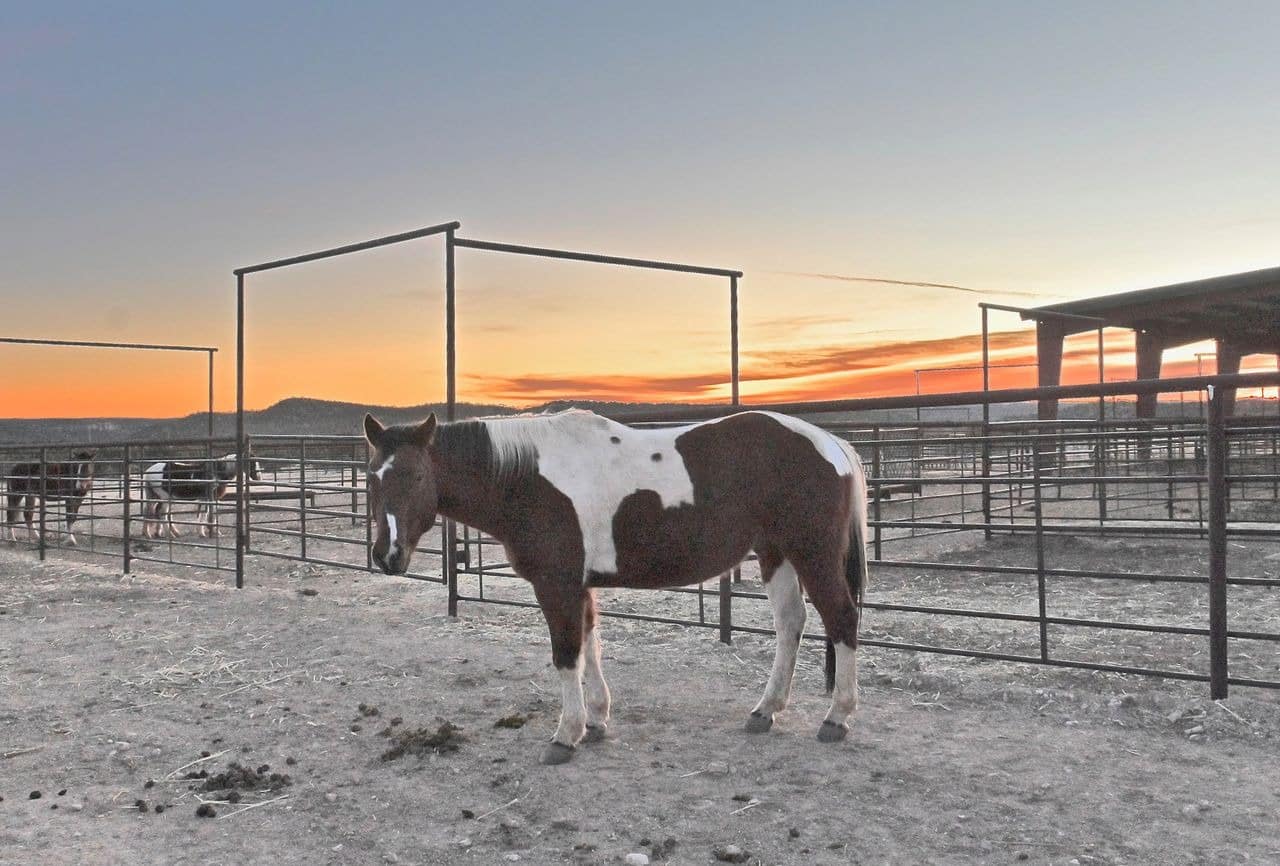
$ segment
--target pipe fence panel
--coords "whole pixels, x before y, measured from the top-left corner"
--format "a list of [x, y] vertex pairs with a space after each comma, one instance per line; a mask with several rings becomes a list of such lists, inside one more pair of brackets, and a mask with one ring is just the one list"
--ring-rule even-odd
[[[234, 496], [234, 477], [219, 478], [219, 470], [234, 447], [233, 441], [207, 439], [171, 442], [142, 442], [47, 446], [0, 445], [0, 464], [3, 474], [3, 528], [9, 544], [37, 552], [43, 560], [51, 551], [115, 561], [126, 574], [137, 561], [234, 573], [234, 509], [228, 497]], [[183, 466], [184, 489], [175, 489], [165, 483], [165, 466]], [[93, 451], [92, 461], [77, 460], [76, 452]]]
[[[863, 640], [868, 646], [1209, 682], [1215, 698], [1232, 685], [1280, 688], [1280, 612], [1274, 563], [1280, 559], [1280, 426], [1269, 420], [1223, 420], [1220, 393], [1210, 397], [1208, 418], [1165, 421], [862, 424], [835, 408], [806, 413], [809, 419], [853, 443], [868, 470], [872, 581], [864, 606]], [[4, 497], [7, 543], [42, 557], [52, 554], [113, 559], [127, 572], [137, 561], [234, 573], [240, 583], [256, 561], [282, 559], [368, 572], [371, 532], [367, 491], [368, 447], [361, 436], [247, 436], [246, 467], [259, 466], [258, 477], [241, 486], [231, 477], [196, 491], [169, 495], [162, 516], [153, 511], [164, 464], [180, 463], [200, 478], [212, 480], [235, 454], [231, 441], [131, 442], [95, 446], [91, 484], [76, 467], [76, 446], [0, 445]], [[716, 578], [700, 586], [657, 593], [611, 593], [604, 615], [716, 629], [724, 641], [735, 632], [770, 633], [771, 617], [754, 562], [747, 561], [737, 581]], [[532, 593], [512, 572], [500, 543], [463, 526], [450, 551], [439, 524], [422, 540], [411, 578], [448, 585], [452, 602], [533, 605]], [[247, 503], [240, 524], [247, 566], [224, 532], [236, 525], [235, 497]]]

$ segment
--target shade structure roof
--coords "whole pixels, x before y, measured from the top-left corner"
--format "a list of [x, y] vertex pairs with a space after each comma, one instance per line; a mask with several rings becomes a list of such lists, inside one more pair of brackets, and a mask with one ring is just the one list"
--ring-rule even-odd
[[[1157, 338], [1164, 346], [1175, 346], [1207, 339], [1223, 340], [1246, 354], [1280, 352], [1280, 267], [1275, 267], [1031, 308], [1022, 313], [1022, 317], [1070, 334], [1094, 329], [1100, 324], [1139, 331]], [[1099, 323], [1061, 318], [1053, 314], [1066, 314], [1098, 318]]]

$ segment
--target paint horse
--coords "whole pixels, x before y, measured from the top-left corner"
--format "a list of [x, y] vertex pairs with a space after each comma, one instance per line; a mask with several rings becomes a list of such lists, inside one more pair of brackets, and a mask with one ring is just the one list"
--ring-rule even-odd
[[44, 463], [43, 479], [39, 462], [20, 463], [12, 466], [7, 475], [6, 514], [6, 538], [10, 541], [18, 540], [15, 527], [19, 510], [23, 511], [28, 538], [34, 538], [38, 534], [33, 527], [33, 516], [36, 502], [61, 501], [64, 505], [68, 543], [74, 547], [77, 543], [73, 530], [82, 501], [91, 490], [94, 482], [94, 451], [84, 450], [73, 453], [71, 462]]
[[[199, 524], [199, 536], [221, 535], [217, 525], [216, 503], [225, 496], [237, 472], [237, 455], [232, 453], [217, 459], [210, 465], [208, 461], [170, 461], [153, 463], [142, 474], [142, 511], [144, 536], [154, 539], [168, 532], [171, 538], [181, 534], [173, 522], [172, 508], [175, 501], [193, 501], [197, 503], [195, 522]], [[249, 480], [260, 481], [260, 464], [251, 457], [247, 463]]]
[[502, 542], [516, 573], [530, 582], [550, 630], [553, 663], [560, 675], [563, 703], [558, 726], [541, 759], [548, 764], [568, 762], [578, 741], [603, 739], [610, 716], [610, 692], [603, 677], [594, 592], [597, 587], [667, 588], [700, 583], [730, 570], [755, 549], [773, 612], [777, 641], [772, 670], [763, 695], [746, 722], [747, 732], [764, 733], [787, 703], [806, 615], [802, 587], [820, 614], [828, 640], [827, 687], [833, 698], [817, 739], [826, 742], [843, 740], [856, 704], [856, 651], [861, 597], [866, 583], [866, 484], [860, 460], [850, 445], [799, 419], [755, 410], [695, 425], [664, 429], [634, 429], [589, 412], [573, 410], [557, 414], [473, 420], [437, 425], [434, 414], [421, 424], [387, 427], [366, 415], [365, 434], [373, 450], [368, 486], [377, 530], [371, 555], [386, 574], [404, 574], [419, 538], [432, 526], [437, 513], [487, 533]]

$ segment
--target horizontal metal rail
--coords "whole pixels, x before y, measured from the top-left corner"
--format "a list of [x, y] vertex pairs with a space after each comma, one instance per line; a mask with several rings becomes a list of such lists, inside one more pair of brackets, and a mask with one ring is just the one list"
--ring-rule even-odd
[[456, 247], [546, 258], [567, 260], [705, 275], [742, 278], [743, 271], [699, 266], [678, 263], [587, 253], [495, 242], [457, 237], [453, 240]]
[[439, 234], [458, 229], [462, 225], [458, 222], [450, 222], [379, 238], [263, 263], [233, 269], [233, 275], [240, 276], [300, 264], [400, 243]]

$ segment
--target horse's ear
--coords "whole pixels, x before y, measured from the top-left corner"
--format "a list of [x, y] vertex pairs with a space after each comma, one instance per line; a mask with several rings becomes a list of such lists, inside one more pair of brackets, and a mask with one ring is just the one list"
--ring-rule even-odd
[[424, 447], [428, 446], [433, 442], [437, 424], [436, 414], [431, 413], [427, 419], [419, 424], [415, 429], [413, 433], [413, 441], [417, 444]]
[[384, 426], [371, 414], [367, 413], [364, 419], [364, 429], [366, 438], [370, 444], [375, 447], [379, 447], [385, 430]]

